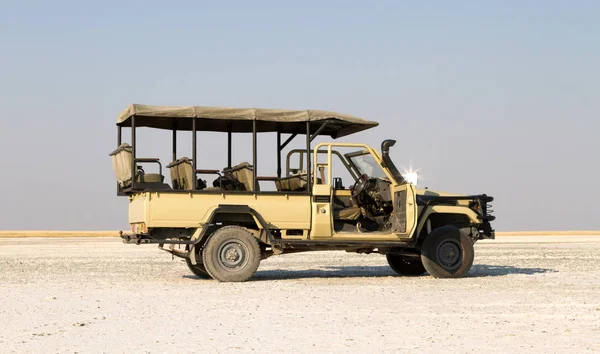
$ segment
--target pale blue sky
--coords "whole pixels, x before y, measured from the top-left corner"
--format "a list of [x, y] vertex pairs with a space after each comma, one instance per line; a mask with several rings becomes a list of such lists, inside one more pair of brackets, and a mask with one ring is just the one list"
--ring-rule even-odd
[[[598, 182], [600, 63], [600, 1], [407, 2], [302, 1], [161, 2], [38, 2], [5, 0], [0, 3], [0, 156], [2, 196], [0, 215], [1, 229], [127, 229], [127, 199], [115, 196], [115, 183], [108, 153], [116, 146], [115, 116], [129, 104], [194, 105], [334, 110], [381, 122], [379, 127], [343, 140], [368, 143], [378, 148], [385, 137], [399, 140], [392, 152], [396, 164], [419, 166], [430, 189], [464, 193], [487, 193], [496, 197], [497, 230], [576, 229], [599, 229]], [[170, 149], [169, 135], [142, 132], [144, 155], [161, 157], [166, 164]], [[226, 157], [213, 154], [224, 146], [218, 133], [200, 139], [206, 168], [223, 168]], [[260, 146], [262, 175], [274, 174], [273, 137], [266, 135]], [[247, 140], [238, 138], [235, 160], [249, 159]], [[149, 140], [163, 136], [165, 141]]]

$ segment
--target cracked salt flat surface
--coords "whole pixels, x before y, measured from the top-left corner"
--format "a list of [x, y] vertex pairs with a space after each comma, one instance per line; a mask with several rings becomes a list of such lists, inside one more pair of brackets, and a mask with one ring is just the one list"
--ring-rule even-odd
[[434, 279], [428, 276], [412, 277], [395, 276], [381, 255], [360, 255], [341, 252], [314, 252], [273, 257], [263, 261], [253, 280], [243, 283], [224, 283], [199, 279], [190, 273], [182, 259], [172, 258], [154, 246], [125, 245], [113, 238], [17, 239], [0, 239], [0, 351], [9, 353], [70, 352], [88, 353], [241, 352], [499, 352], [600, 352], [600, 237], [507, 237], [476, 243], [475, 265], [464, 279]]

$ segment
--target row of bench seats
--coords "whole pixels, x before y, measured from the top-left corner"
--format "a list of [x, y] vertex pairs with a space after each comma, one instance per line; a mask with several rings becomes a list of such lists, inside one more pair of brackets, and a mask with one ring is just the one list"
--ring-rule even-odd
[[[122, 188], [126, 188], [131, 187], [132, 178], [131, 167], [133, 163], [132, 150], [128, 144], [123, 144], [109, 154], [111, 156], [113, 169], [119, 185]], [[172, 189], [187, 190], [191, 190], [195, 179], [192, 162], [188, 157], [183, 157], [165, 166], [170, 169]], [[298, 173], [293, 175], [275, 180], [276, 187], [278, 191], [301, 191], [306, 190], [307, 184], [307, 173]], [[242, 184], [247, 191], [253, 191], [252, 178], [252, 174], [253, 166], [246, 162], [223, 170], [223, 174], [230, 174]], [[163, 183], [164, 178], [160, 173], [156, 174], [145, 173], [143, 169], [139, 168], [136, 171], [136, 182], [148, 187], [159, 189], [170, 189], [171, 187]], [[339, 208], [334, 210], [334, 220], [351, 221], [358, 220], [361, 214], [360, 208], [356, 206], [352, 206], [344, 208]], [[220, 190], [220, 187], [207, 187], [202, 190]], [[140, 159], [146, 162], [158, 162], [158, 159]]]
[[[183, 157], [165, 166], [170, 169], [170, 173], [173, 189], [179, 189], [188, 190], [192, 189], [192, 184], [194, 180], [196, 180], [196, 188], [204, 190], [221, 190], [219, 186], [208, 187], [202, 185], [195, 179], [193, 167], [192, 160], [186, 157]], [[219, 175], [224, 174], [231, 174], [243, 187], [239, 190], [253, 191], [252, 180], [252, 167], [249, 163], [245, 162], [228, 169], [224, 169], [222, 173], [217, 171], [213, 171], [214, 173]]]
[[[130, 145], [125, 143], [120, 145], [117, 149], [110, 153], [113, 169], [119, 185], [122, 188], [127, 188], [131, 186], [132, 180], [131, 167], [133, 162], [132, 149]], [[190, 190], [194, 187], [192, 183], [198, 183], [195, 177], [192, 160], [186, 157], [182, 157], [166, 166], [170, 171], [172, 189], [183, 190]], [[232, 176], [245, 187], [240, 190], [254, 191], [254, 187], [252, 182], [253, 166], [246, 161], [230, 168], [225, 168], [221, 174]], [[299, 173], [274, 180], [278, 191], [301, 191], [306, 190], [307, 184], [307, 173]], [[161, 189], [170, 188], [165, 184], [163, 184], [164, 178], [160, 173], [145, 173], [144, 170], [138, 167], [136, 171], [136, 183], [141, 183], [158, 187], [159, 185]], [[220, 190], [221, 188], [217, 186], [212, 187], [208, 186], [202, 190]], [[145, 162], [158, 162], [158, 159], [139, 159], [142, 160], [154, 160]], [[197, 189], [204, 187], [197, 184]]]
[[[173, 189], [191, 189], [191, 182], [193, 179], [193, 168], [190, 158], [184, 157], [173, 162], [167, 166], [170, 170]], [[245, 191], [254, 191], [254, 187], [252, 182], [253, 170], [253, 166], [246, 161], [232, 167], [223, 169], [222, 174], [225, 175], [229, 174], [242, 184]], [[301, 191], [306, 190], [307, 182], [306, 173], [301, 173], [274, 180], [278, 191]], [[203, 190], [212, 190], [221, 189], [214, 184], [213, 187], [207, 187]], [[258, 184], [256, 190], [260, 190]]]

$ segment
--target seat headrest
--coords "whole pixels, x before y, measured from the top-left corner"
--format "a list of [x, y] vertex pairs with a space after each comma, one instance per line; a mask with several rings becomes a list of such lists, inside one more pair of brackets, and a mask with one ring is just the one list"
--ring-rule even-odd
[[113, 156], [123, 151], [131, 153], [132, 152], [132, 148], [129, 144], [125, 143], [123, 143], [116, 149], [110, 153], [109, 152], [109, 156]]
[[191, 165], [192, 160], [186, 157], [182, 157], [166, 165], [166, 168], [171, 168], [177, 166], [181, 164], [186, 163]]
[[242, 163], [236, 165], [228, 168], [223, 169], [223, 172], [228, 172], [237, 171], [245, 168], [252, 169], [253, 169], [253, 167], [250, 163], [246, 162], [242, 162]]

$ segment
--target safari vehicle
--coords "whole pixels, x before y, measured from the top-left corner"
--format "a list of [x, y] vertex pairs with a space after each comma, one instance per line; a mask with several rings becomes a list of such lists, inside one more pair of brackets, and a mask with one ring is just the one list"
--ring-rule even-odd
[[[131, 232], [119, 232], [124, 243], [145, 244], [154, 243], [172, 255], [184, 258], [191, 271], [201, 278], [212, 278], [222, 281], [246, 281], [255, 273], [261, 260], [274, 255], [308, 251], [334, 250], [385, 255], [394, 272], [405, 275], [429, 274], [440, 279], [462, 277], [472, 266], [474, 258], [473, 244], [479, 239], [494, 238], [489, 204], [494, 198], [484, 195], [451, 195], [420, 189], [406, 180], [393, 163], [389, 151], [396, 141], [383, 140], [380, 153], [367, 145], [332, 142], [311, 145], [316, 136], [328, 136], [334, 139], [375, 127], [378, 123], [338, 113], [312, 110], [303, 111], [204, 107], [192, 106], [186, 107], [130, 105], [117, 119], [117, 149], [110, 154], [117, 181], [117, 195], [128, 197]], [[142, 127], [172, 130], [172, 161], [165, 165], [170, 175], [170, 184], [165, 182], [160, 159], [137, 156], [136, 133]], [[217, 168], [205, 165], [208, 153], [197, 149], [197, 132], [222, 132], [227, 134], [227, 161]], [[276, 133], [276, 176], [264, 176], [261, 172], [257, 150], [258, 133]], [[252, 162], [232, 161], [232, 136], [240, 132], [252, 135]], [[177, 132], [191, 132], [191, 158], [177, 155]], [[282, 155], [289, 143], [299, 135], [305, 138], [298, 149], [292, 149], [286, 154], [285, 173], [282, 169]], [[122, 128], [131, 128], [131, 144], [123, 143]], [[334, 162], [349, 176], [345, 181], [335, 175]], [[264, 183], [270, 183], [273, 190], [265, 190]], [[159, 173], [149, 173], [155, 167]]]

